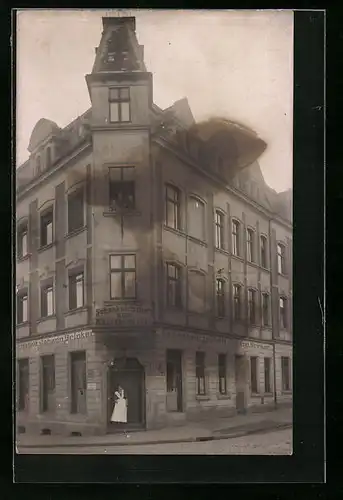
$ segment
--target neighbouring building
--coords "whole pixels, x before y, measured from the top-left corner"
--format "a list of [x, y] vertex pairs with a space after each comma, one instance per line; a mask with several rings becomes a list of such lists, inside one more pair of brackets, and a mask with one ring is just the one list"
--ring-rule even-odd
[[292, 404], [292, 191], [278, 194], [266, 185], [257, 160], [267, 145], [252, 131], [220, 118], [196, 124], [185, 98], [163, 111], [153, 103], [152, 76], [145, 67], [143, 49], [135, 36], [135, 18], [103, 18], [103, 31], [92, 71], [86, 78], [92, 107], [63, 130], [46, 118], [35, 125], [29, 144], [30, 159], [17, 169], [17, 240], [16, 291], [17, 427], [22, 432], [93, 434], [109, 432], [117, 427], [109, 422], [113, 407], [113, 394], [118, 384], [123, 387], [128, 401], [128, 427], [156, 428], [181, 423], [186, 419], [196, 419]]

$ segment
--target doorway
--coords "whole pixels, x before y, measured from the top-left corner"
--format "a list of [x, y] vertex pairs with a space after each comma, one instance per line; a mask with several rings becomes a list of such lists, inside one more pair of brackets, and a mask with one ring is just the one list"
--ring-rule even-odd
[[247, 364], [245, 356], [241, 355], [235, 355], [235, 372], [236, 394], [236, 409], [238, 413], [245, 413], [247, 409], [246, 393], [247, 387], [247, 381], [246, 377], [247, 373]]
[[[124, 429], [131, 430], [144, 428], [145, 424], [145, 391], [144, 368], [136, 358], [124, 358], [126, 359], [115, 360], [109, 370], [108, 389], [108, 426], [110, 431], [113, 432]], [[123, 423], [111, 422], [111, 416], [114, 408], [115, 400], [115, 392], [120, 385], [124, 392], [124, 396], [127, 401], [127, 423]]]
[[182, 351], [178, 350], [167, 350], [166, 355], [166, 380], [167, 388], [166, 403], [167, 411], [172, 412], [183, 412], [183, 407], [182, 376]]

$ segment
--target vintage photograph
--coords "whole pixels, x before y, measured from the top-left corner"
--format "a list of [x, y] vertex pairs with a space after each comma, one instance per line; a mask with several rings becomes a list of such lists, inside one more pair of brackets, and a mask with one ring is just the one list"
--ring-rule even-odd
[[97, 10], [21, 9], [16, 12], [16, 196], [15, 357], [16, 389], [14, 394], [16, 451], [20, 454], [292, 455], [292, 322], [293, 24], [294, 12], [289, 10]]

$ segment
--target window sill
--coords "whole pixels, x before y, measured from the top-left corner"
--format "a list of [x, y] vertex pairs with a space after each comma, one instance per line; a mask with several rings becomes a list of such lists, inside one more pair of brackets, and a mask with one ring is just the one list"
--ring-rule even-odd
[[251, 397], [261, 397], [261, 394], [257, 392], [251, 392]]
[[16, 324], [17, 329], [18, 327], [22, 327], [29, 326], [29, 324], [30, 324], [28, 320], [27, 321], [21, 322]]
[[119, 298], [117, 299], [112, 299], [105, 301], [104, 302], [104, 307], [113, 305], [117, 305], [130, 303], [139, 303], [138, 299], [136, 298]]
[[54, 314], [52, 315], [47, 316], [39, 318], [38, 318], [36, 322], [39, 323], [41, 323], [48, 320], [55, 319], [56, 319], [56, 315]]
[[210, 399], [211, 398], [207, 395], [196, 395], [196, 400], [199, 401], [209, 401]]
[[30, 256], [30, 253], [25, 254], [27, 255], [21, 256], [17, 255], [17, 262], [22, 262], [28, 260], [29, 260]]
[[224, 248], [215, 247], [215, 252], [221, 253], [222, 254], [228, 256], [230, 255], [229, 251]]
[[270, 269], [267, 267], [260, 265], [262, 266], [260, 266], [262, 270], [266, 272], [270, 272]]
[[292, 390], [282, 390], [281, 393], [283, 395], [290, 395], [292, 394]]
[[64, 312], [64, 316], [68, 316], [82, 312], [86, 312], [87, 311], [87, 307], [83, 306], [81, 307], [69, 310], [65, 313]]
[[174, 228], [165, 224], [164, 223], [163, 228], [166, 230], [174, 233], [180, 236], [186, 237], [186, 233], [181, 229]]
[[79, 228], [67, 233], [65, 236], [65, 239], [68, 239], [73, 237], [83, 232], [87, 229], [87, 226], [83, 226]]
[[206, 247], [208, 246], [206, 242], [203, 240], [188, 234], [187, 237], [188, 239], [201, 245], [202, 246]]
[[103, 216], [106, 217], [110, 217], [129, 216], [141, 216], [142, 214], [142, 212], [135, 209], [123, 209], [121, 210], [112, 210], [114, 211], [108, 210], [103, 212]]
[[55, 245], [55, 242], [51, 242], [53, 243], [50, 243], [46, 245], [42, 246], [37, 249], [37, 252], [40, 253], [51, 248]]
[[235, 259], [236, 259], [241, 262], [243, 263], [244, 261], [244, 259], [240, 256], [232, 253], [231, 256]]
[[230, 394], [226, 394], [218, 393], [217, 395], [217, 399], [220, 400], [227, 400], [231, 399], [231, 395]]
[[269, 324], [265, 324], [267, 325], [261, 325], [261, 328], [264, 330], [270, 330], [270, 331], [272, 330], [272, 326]]

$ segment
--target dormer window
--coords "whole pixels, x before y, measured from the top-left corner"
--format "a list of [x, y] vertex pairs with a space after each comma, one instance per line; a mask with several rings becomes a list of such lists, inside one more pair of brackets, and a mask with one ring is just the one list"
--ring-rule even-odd
[[130, 122], [130, 91], [128, 87], [126, 88], [109, 88], [109, 103], [110, 121], [111, 123], [122, 122]]

